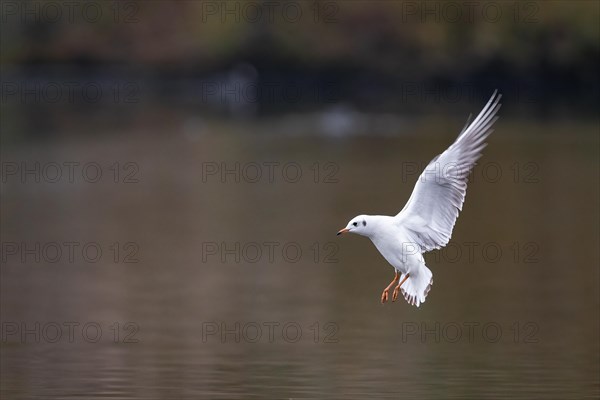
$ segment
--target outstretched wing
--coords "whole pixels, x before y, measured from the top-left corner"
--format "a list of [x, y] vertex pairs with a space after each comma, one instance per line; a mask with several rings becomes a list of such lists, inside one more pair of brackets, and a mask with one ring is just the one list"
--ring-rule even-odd
[[496, 115], [501, 105], [499, 102], [501, 97], [496, 90], [484, 108], [471, 124], [467, 123], [454, 143], [445, 151], [433, 159], [419, 177], [412, 194], [404, 208], [396, 217], [398, 223], [407, 230], [409, 236], [422, 252], [440, 248], [446, 245], [450, 239], [455, 223], [464, 201], [466, 193], [468, 177], [476, 162], [481, 156], [481, 152], [486, 145], [485, 140], [493, 131], [491, 127], [498, 118]]

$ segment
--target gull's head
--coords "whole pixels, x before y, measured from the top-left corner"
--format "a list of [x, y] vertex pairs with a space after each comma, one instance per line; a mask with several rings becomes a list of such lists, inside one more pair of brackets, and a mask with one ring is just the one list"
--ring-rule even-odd
[[348, 233], [353, 233], [365, 236], [369, 236], [371, 232], [371, 226], [369, 225], [370, 221], [370, 216], [364, 215], [360, 215], [355, 217], [349, 221], [346, 227], [338, 231], [337, 235]]

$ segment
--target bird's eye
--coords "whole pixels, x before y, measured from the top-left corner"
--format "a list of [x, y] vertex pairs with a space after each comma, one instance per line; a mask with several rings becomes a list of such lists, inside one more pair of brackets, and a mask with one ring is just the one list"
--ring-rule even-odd
[[362, 224], [363, 222], [363, 226], [366, 226], [366, 221], [363, 220]]
[[357, 222], [355, 222], [354, 221], [353, 226], [357, 226]]

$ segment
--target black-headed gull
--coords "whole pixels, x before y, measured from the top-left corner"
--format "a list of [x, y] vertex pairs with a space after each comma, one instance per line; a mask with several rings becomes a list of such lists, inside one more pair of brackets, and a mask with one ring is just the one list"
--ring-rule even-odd
[[431, 161], [420, 176], [408, 201], [403, 209], [395, 216], [361, 215], [354, 218], [338, 234], [349, 232], [369, 237], [383, 257], [395, 268], [395, 277], [383, 291], [380, 302], [385, 303], [388, 299], [388, 293], [392, 286], [397, 283], [391, 300], [395, 301], [400, 290], [408, 303], [417, 307], [424, 302], [433, 282], [432, 273], [425, 264], [422, 253], [444, 247], [450, 239], [454, 225], [464, 202], [469, 174], [476, 162], [481, 156], [481, 152], [486, 145], [485, 140], [493, 131], [491, 127], [497, 119], [501, 96], [495, 91], [486, 105], [473, 122], [469, 124], [470, 118], [454, 143], [445, 151]]

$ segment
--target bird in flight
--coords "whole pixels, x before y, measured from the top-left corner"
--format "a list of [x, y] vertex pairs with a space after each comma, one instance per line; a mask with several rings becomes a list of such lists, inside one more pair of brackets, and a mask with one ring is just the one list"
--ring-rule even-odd
[[430, 162], [420, 176], [407, 203], [396, 216], [360, 215], [352, 219], [345, 228], [338, 231], [338, 235], [349, 232], [368, 237], [382, 255], [394, 268], [395, 275], [393, 280], [383, 291], [381, 298], [382, 304], [388, 301], [389, 292], [396, 283], [391, 299], [395, 302], [400, 291], [409, 304], [418, 306], [424, 302], [433, 283], [431, 270], [425, 265], [423, 253], [444, 247], [449, 241], [456, 221], [465, 199], [468, 177], [486, 144], [485, 140], [494, 131], [490, 128], [498, 118], [496, 114], [501, 106], [500, 101], [501, 97], [496, 90], [486, 105], [475, 119], [470, 123], [470, 115], [465, 126], [453, 144]]

